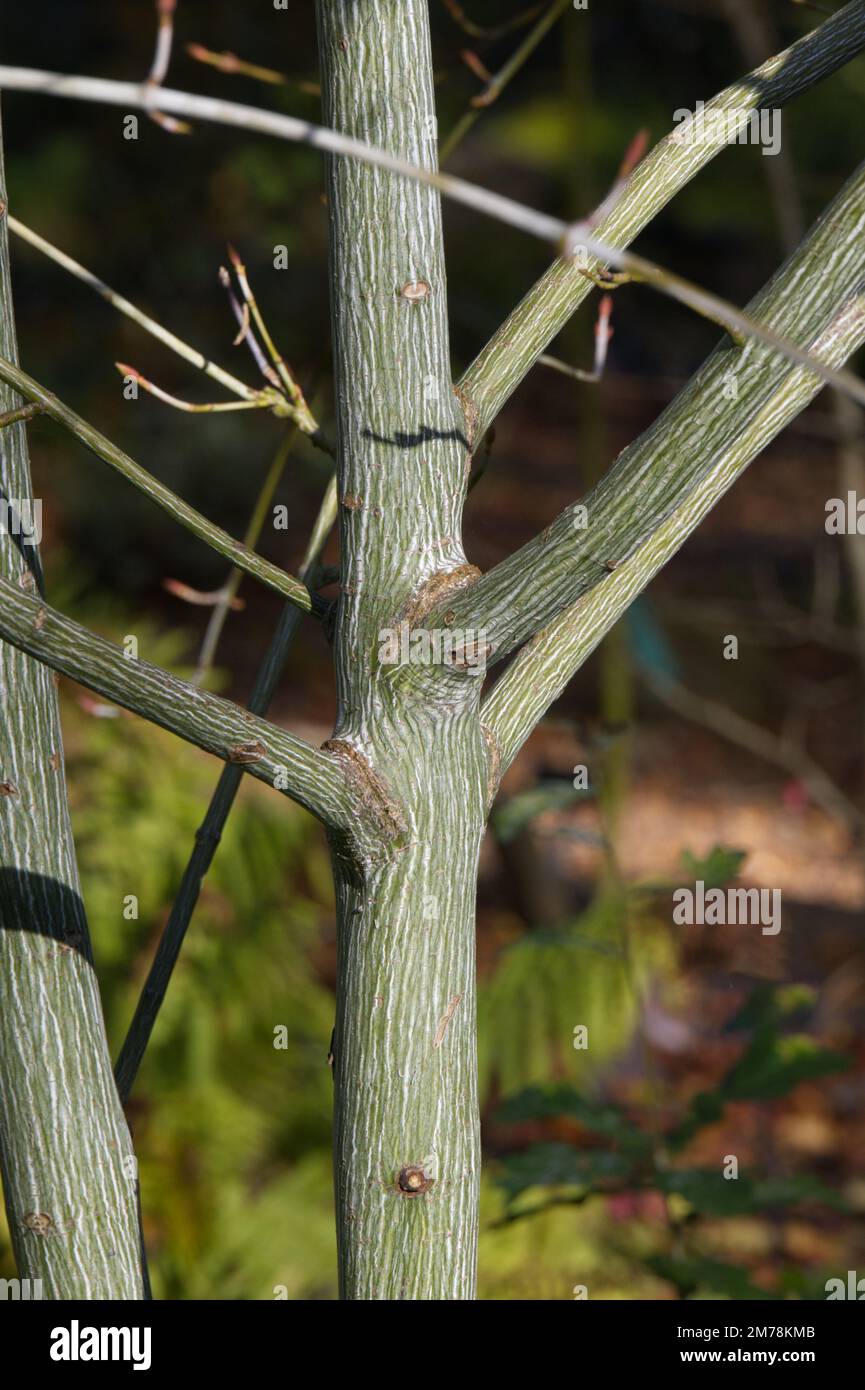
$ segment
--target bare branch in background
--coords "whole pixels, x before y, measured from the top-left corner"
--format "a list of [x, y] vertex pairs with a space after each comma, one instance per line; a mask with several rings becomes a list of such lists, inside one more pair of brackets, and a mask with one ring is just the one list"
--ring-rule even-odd
[[[193, 847], [115, 1068], [118, 1087], [124, 1103], [128, 1098], [169, 984], [200, 894], [204, 878], [210, 867], [241, 782], [244, 768], [230, 761], [223, 769]], [[293, 640], [300, 624], [300, 613], [286, 604], [257, 675], [249, 704], [251, 714], [262, 716], [266, 715]], [[301, 578], [313, 587], [324, 578], [320, 557], [337, 516], [337, 491], [335, 474], [328, 484], [299, 573]]]
[[[220, 637], [230, 610], [243, 603], [236, 598], [244, 573], [235, 566], [227, 577], [207, 626], [192, 679], [195, 685], [202, 684], [214, 662]], [[275, 454], [261, 487], [243, 537], [243, 544], [251, 549], [256, 549], [275, 492], [297, 440], [299, 431], [296, 426], [286, 433]]]
[[[492, 78], [492, 74], [474, 50], [465, 49], [460, 52], [460, 58], [473, 74], [483, 83], [488, 83]], [[440, 158], [443, 162], [445, 155], [440, 152]]]
[[[225, 586], [219, 589], [205, 592], [195, 589], [179, 580], [172, 578], [164, 578], [161, 586], [168, 592], [182, 601], [193, 606], [213, 607], [221, 602], [227, 593]], [[244, 600], [239, 598], [231, 598], [229, 605], [233, 611], [242, 611], [246, 605]]]
[[670, 676], [661, 676], [641, 669], [643, 680], [656, 698], [677, 714], [708, 729], [767, 763], [781, 769], [803, 783], [810, 793], [812, 800], [830, 815], [857, 830], [865, 826], [865, 815], [833, 781], [800, 743], [778, 736], [727, 707], [689, 690]]
[[483, 91], [471, 100], [469, 110], [463, 115], [442, 145], [440, 151], [440, 163], [444, 164], [450, 157], [458, 145], [474, 126], [482, 111], [494, 103], [505, 88], [526, 63], [545, 36], [570, 5], [571, 0], [554, 0], [514, 53], [496, 74], [492, 74], [475, 54], [463, 51], [462, 58], [486, 85]]
[[248, 549], [186, 503], [103, 435], [10, 361], [0, 358], [0, 377], [26, 398], [39, 404], [47, 415], [67, 430], [99, 458], [120, 473], [177, 522], [236, 566], [288, 599], [304, 611], [323, 617], [329, 612], [329, 605], [298, 581], [275, 565]]
[[543, 1], [519, 12], [511, 18], [496, 26], [486, 27], [480, 26], [469, 19], [461, 5], [454, 0], [442, 0], [454, 21], [470, 36], [479, 39], [493, 40], [528, 24], [544, 8]]
[[251, 400], [257, 395], [255, 391], [164, 327], [78, 262], [10, 214], [7, 220], [12, 232], [97, 293], [104, 300], [178, 355], [242, 399]]
[[290, 78], [281, 72], [244, 61], [233, 53], [225, 51], [220, 53], [209, 50], [197, 43], [186, 44], [186, 53], [194, 60], [217, 69], [225, 74], [245, 76], [258, 81], [272, 85], [284, 85], [291, 86], [307, 95], [320, 96], [320, 84], [313, 82]]
[[[835, 372], [767, 330], [727, 302], [642, 257], [631, 254], [595, 236], [590, 221], [567, 223], [461, 179], [427, 170], [352, 138], [295, 118], [163, 88], [161, 104], [168, 109], [181, 110], [205, 119], [261, 131], [350, 157], [425, 184], [460, 203], [561, 247], [564, 265], [576, 265], [578, 278], [583, 278], [585, 257], [594, 257], [600, 270], [609, 265], [646, 283], [725, 327], [728, 331], [761, 341], [796, 364], [807, 365], [825, 380], [865, 405], [865, 385], [850, 371]], [[865, 46], [865, 2], [856, 1], [759, 71], [770, 71], [775, 81], [776, 101], [802, 90]], [[141, 92], [135, 85], [85, 77], [67, 77], [33, 70], [0, 67], [0, 86], [122, 105], [142, 105]], [[755, 110], [769, 99], [765, 79], [756, 91], [745, 82], [734, 89], [737, 105], [729, 111], [723, 139], [709, 142], [710, 154], [700, 153], [692, 172], [736, 136]], [[479, 376], [490, 375], [489, 353], [499, 345], [504, 327], [461, 381], [460, 388], [476, 412], [478, 426], [485, 420], [468, 385], [477, 390]], [[822, 67], [813, 50], [819, 39], [823, 39]], [[509, 352], [519, 368], [520, 354], [513, 353], [514, 338], [508, 337]], [[783, 80], [792, 66], [791, 54], [796, 54], [795, 73]], [[724, 104], [724, 93], [707, 110]], [[650, 157], [634, 173], [625, 193]], [[689, 146], [680, 128], [678, 138]]]

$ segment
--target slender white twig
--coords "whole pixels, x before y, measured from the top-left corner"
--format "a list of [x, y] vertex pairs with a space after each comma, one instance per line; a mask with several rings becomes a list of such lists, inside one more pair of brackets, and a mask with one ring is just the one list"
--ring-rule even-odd
[[600, 381], [605, 370], [609, 344], [614, 332], [610, 325], [613, 303], [611, 295], [604, 295], [601, 300], [595, 328], [595, 347], [594, 366], [591, 372], [571, 366], [555, 356], [543, 354], [538, 358], [538, 363], [581, 382], [592, 384]]
[[152, 84], [161, 85], [166, 77], [170, 61], [173, 39], [173, 20], [176, 7], [176, 0], [156, 0], [157, 18], [157, 37], [154, 57], [148, 80]]
[[254, 400], [256, 392], [168, 330], [78, 262], [10, 214], [7, 220], [11, 231], [97, 293], [103, 299], [185, 360], [204, 372], [234, 394], [245, 400]]
[[251, 399], [212, 403], [192, 403], [173, 396], [147, 379], [135, 368], [126, 363], [116, 362], [115, 367], [123, 377], [133, 381], [154, 397], [175, 408], [189, 413], [220, 413], [237, 411], [246, 409], [273, 408], [276, 399], [265, 399], [262, 393]]
[[[157, 18], [157, 36], [153, 61], [146, 85], [153, 97], [165, 79], [169, 67], [173, 43], [174, 21], [177, 0], [156, 0]], [[186, 134], [191, 133], [191, 127], [185, 122], [176, 120], [155, 109], [148, 109], [148, 116], [155, 122], [171, 133]]]
[[264, 352], [251, 328], [249, 306], [245, 303], [242, 307], [232, 289], [229, 271], [222, 265], [219, 270], [220, 283], [227, 292], [230, 306], [240, 329], [234, 341], [235, 346], [245, 341], [261, 373], [270, 384], [278, 387], [279, 379], [275, 371], [267, 361]]
[[[556, 245], [563, 241], [570, 227], [560, 219], [537, 212], [511, 199], [449, 175], [434, 173], [347, 135], [318, 126], [298, 118], [216, 98], [161, 87], [158, 100], [164, 110], [182, 113], [201, 121], [209, 121], [309, 145], [331, 154], [352, 157], [398, 175], [427, 183], [457, 201]], [[31, 69], [0, 66], [0, 89], [19, 90], [125, 107], [146, 107], [151, 100], [144, 85], [101, 78], [70, 76]]]
[[[593, 237], [591, 220], [569, 223], [461, 179], [422, 168], [354, 138], [293, 117], [216, 99], [162, 88], [159, 103], [164, 109], [308, 144], [332, 154], [354, 158], [400, 176], [422, 182], [457, 202], [555, 245], [565, 257], [592, 257], [603, 266], [610, 266], [648, 284], [725, 327], [733, 334], [757, 339], [797, 365], [805, 365], [819, 377], [865, 405], [865, 384], [849, 370], [835, 371], [795, 345], [774, 334], [725, 301], [648, 260]], [[149, 106], [145, 87], [106, 79], [61, 75], [37, 70], [0, 66], [0, 86], [122, 106]], [[727, 131], [729, 139], [739, 130], [735, 122], [748, 120], [750, 112], [745, 108], [729, 113], [733, 129]]]

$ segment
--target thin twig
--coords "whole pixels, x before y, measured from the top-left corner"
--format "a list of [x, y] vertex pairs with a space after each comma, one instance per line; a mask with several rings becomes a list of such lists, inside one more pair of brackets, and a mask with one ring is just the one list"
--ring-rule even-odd
[[176, 397], [157, 386], [146, 378], [136, 368], [121, 362], [115, 362], [116, 369], [123, 377], [133, 381], [151, 395], [174, 408], [191, 413], [208, 413], [231, 412], [239, 410], [269, 408], [279, 415], [280, 400], [273, 391], [268, 395], [263, 392], [256, 393], [255, 397], [250, 399], [226, 402], [208, 403], [192, 403]]
[[11, 231], [90, 288], [114, 308], [135, 322], [152, 336], [234, 394], [250, 401], [256, 392], [172, 333], [79, 263], [13, 216], [8, 215], [8, 224]]
[[604, 295], [600, 301], [598, 317], [595, 328], [595, 354], [594, 367], [591, 372], [576, 368], [551, 355], [542, 354], [538, 360], [540, 364], [584, 383], [594, 384], [601, 380], [605, 368], [609, 343], [613, 335], [613, 331], [610, 325], [613, 301], [609, 295]]
[[[865, 405], [865, 385], [849, 370], [836, 372], [742, 314], [740, 310], [699, 287], [653, 263], [602, 241], [593, 235], [590, 221], [569, 223], [455, 177], [426, 170], [348, 136], [294, 118], [236, 104], [162, 88], [161, 105], [167, 109], [185, 111], [198, 117], [306, 143], [334, 154], [351, 157], [430, 186], [449, 198], [558, 246], [566, 260], [590, 255], [603, 267], [612, 265], [723, 325], [728, 331], [757, 339], [798, 365], [805, 365], [826, 381]], [[68, 77], [34, 70], [0, 67], [0, 86], [117, 105], [142, 105], [141, 89], [132, 84], [86, 77]], [[857, 0], [841, 16], [860, 24], [865, 43], [865, 3]], [[726, 131], [725, 144], [739, 132], [738, 123], [748, 119], [752, 108], [742, 107], [730, 113], [732, 125]]]
[[461, 51], [460, 56], [462, 61], [479, 80], [485, 84], [492, 81], [493, 75], [483, 62], [477, 53], [472, 50], [467, 49]]
[[283, 388], [293, 406], [298, 424], [308, 433], [314, 433], [318, 427], [309, 410], [302, 391], [285, 361], [278, 351], [268, 330], [248, 280], [245, 266], [234, 248], [229, 245], [229, 255], [244, 301], [250, 312]]
[[[581, 227], [575, 227], [572, 233], [575, 247], [581, 241], [588, 251], [600, 261], [608, 261], [629, 279], [645, 283], [682, 303], [704, 317], [724, 328], [738, 344], [740, 339], [753, 339], [772, 349], [796, 365], [806, 366], [824, 381], [865, 405], [865, 383], [849, 370], [835, 371], [827, 367], [810, 353], [768, 329], [763, 325], [712, 293], [653, 263], [630, 252], [620, 251], [598, 242], [591, 236], [581, 237]], [[603, 287], [606, 281], [602, 278], [597, 282]]]
[[[226, 594], [225, 586], [217, 590], [205, 591], [198, 590], [174, 578], [164, 578], [161, 586], [168, 592], [182, 601], [193, 606], [213, 607], [220, 603]], [[244, 600], [235, 597], [230, 601], [230, 606], [233, 611], [242, 611], [246, 606]]]
[[65, 428], [98, 457], [120, 473], [177, 522], [239, 568], [288, 599], [305, 612], [324, 617], [331, 607], [297, 580], [266, 559], [249, 550], [190, 506], [99, 432], [13, 363], [0, 356], [0, 378], [26, 398], [39, 404], [47, 415]]
[[41, 405], [32, 402], [11, 410], [0, 415], [0, 430], [15, 423], [29, 421], [43, 412]]
[[522, 68], [546, 35], [570, 5], [571, 0], [554, 0], [538, 22], [499, 71], [492, 75], [487, 73], [485, 89], [472, 99], [469, 109], [465, 112], [443, 144], [440, 153], [440, 162], [444, 164], [477, 121], [482, 111], [494, 103], [509, 83]]
[[272, 85], [288, 85], [308, 95], [321, 96], [320, 83], [290, 78], [281, 72], [244, 61], [233, 53], [226, 51], [219, 53], [208, 49], [197, 43], [190, 43], [186, 45], [186, 53], [194, 60], [213, 67], [226, 74], [245, 76], [258, 81]]
[[831, 815], [858, 829], [865, 825], [865, 816], [800, 744], [792, 745], [732, 710], [690, 690], [670, 676], [661, 677], [645, 669], [641, 669], [641, 675], [654, 696], [679, 715], [712, 731], [762, 760], [787, 772], [804, 783], [815, 802]]
[[173, 23], [177, 0], [156, 0], [157, 20], [157, 41], [152, 66], [147, 80], [149, 84], [158, 86], [162, 84], [167, 74], [170, 61], [173, 39]]
[[[155, 50], [151, 69], [145, 84], [147, 89], [154, 97], [166, 77], [170, 61], [173, 42], [173, 26], [177, 0], [156, 0], [157, 18], [157, 33]], [[184, 134], [191, 134], [191, 126], [166, 115], [157, 109], [147, 109], [149, 118], [171, 133]]]
[[[272, 499], [283, 474], [285, 467], [298, 438], [299, 431], [296, 426], [286, 432], [271, 463], [257, 498], [243, 538], [243, 544], [252, 550], [257, 546]], [[205, 632], [192, 682], [197, 685], [202, 684], [214, 662], [220, 637], [230, 610], [234, 607], [238, 590], [243, 577], [242, 570], [233, 567], [220, 592], [219, 600], [211, 615]]]
[[510, 19], [503, 22], [497, 26], [483, 27], [470, 20], [456, 0], [442, 0], [445, 6], [453, 19], [466, 33], [475, 38], [493, 40], [528, 24], [543, 8], [543, 0], [518, 13]]
[[251, 328], [249, 304], [245, 303], [242, 307], [233, 291], [228, 270], [223, 265], [219, 272], [220, 283], [226, 290], [231, 308], [239, 327], [239, 331], [234, 341], [235, 347], [245, 342], [251, 353], [259, 370], [267, 381], [278, 388], [280, 383], [276, 371], [269, 363]]

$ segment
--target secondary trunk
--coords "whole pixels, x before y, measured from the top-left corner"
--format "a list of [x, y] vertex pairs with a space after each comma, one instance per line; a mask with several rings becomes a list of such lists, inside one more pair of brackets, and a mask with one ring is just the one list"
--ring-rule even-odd
[[[20, 1278], [41, 1281], [41, 1296], [50, 1299], [138, 1299], [144, 1295], [137, 1215], [137, 1177], [130, 1136], [113, 1081], [79, 881], [67, 803], [56, 685], [51, 671], [12, 646], [0, 642], [0, 1169], [11, 1236]], [[1, 503], [32, 499], [25, 425], [15, 422], [0, 429]], [[0, 532], [0, 572], [25, 589], [42, 590], [38, 550], [8, 527]], [[17, 360], [9, 271], [2, 151], [0, 140], [0, 355]], [[6, 386], [0, 387], [0, 414], [23, 404]]]

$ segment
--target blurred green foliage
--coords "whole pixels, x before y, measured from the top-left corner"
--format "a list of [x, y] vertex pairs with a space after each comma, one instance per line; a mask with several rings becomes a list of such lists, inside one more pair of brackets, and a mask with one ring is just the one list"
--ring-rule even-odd
[[[664, 1126], [660, 1114], [595, 1099], [566, 1085], [522, 1090], [501, 1106], [496, 1118], [500, 1125], [517, 1126], [563, 1118], [578, 1125], [585, 1136], [580, 1140], [535, 1143], [502, 1156], [496, 1177], [505, 1199], [502, 1224], [536, 1218], [551, 1207], [581, 1206], [594, 1198], [631, 1200], [656, 1196], [665, 1219], [657, 1230], [657, 1243], [670, 1247], [645, 1254], [645, 1267], [673, 1285], [681, 1298], [701, 1295], [757, 1300], [771, 1295], [751, 1281], [746, 1270], [708, 1258], [700, 1248], [700, 1219], [746, 1217], [764, 1219], [802, 1204], [845, 1211], [845, 1201], [808, 1172], [766, 1177], [740, 1172], [736, 1157], [728, 1154], [715, 1168], [679, 1166], [678, 1157], [703, 1129], [720, 1121], [728, 1104], [736, 1100], [766, 1101], [788, 1095], [800, 1082], [846, 1069], [851, 1060], [818, 1044], [812, 1037], [781, 1031], [792, 1016], [816, 1002], [802, 987], [760, 988], [754, 991], [732, 1028], [752, 1028], [752, 1036], [740, 1056], [714, 1088], [694, 1095], [677, 1124]], [[779, 1291], [821, 1298], [819, 1278], [785, 1285], [786, 1270], [780, 1270]]]
[[[675, 958], [669, 930], [640, 894], [601, 894], [584, 914], [559, 928], [531, 929], [502, 953], [491, 976], [479, 986], [479, 1063], [482, 1095], [494, 1086], [502, 1093], [554, 1076], [570, 1075], [585, 1081], [629, 1044], [645, 993], [652, 980], [669, 972]], [[578, 1046], [577, 1027], [586, 1028], [591, 1047]]]

